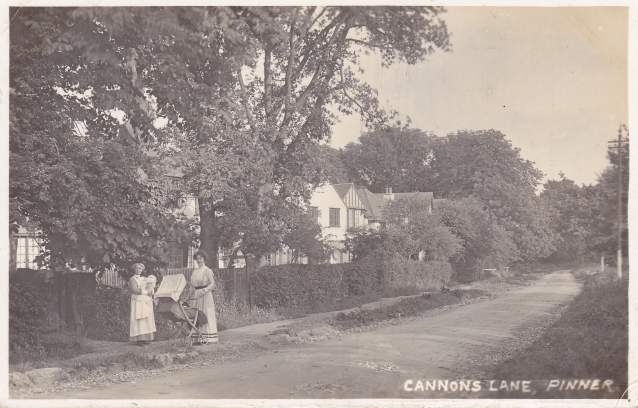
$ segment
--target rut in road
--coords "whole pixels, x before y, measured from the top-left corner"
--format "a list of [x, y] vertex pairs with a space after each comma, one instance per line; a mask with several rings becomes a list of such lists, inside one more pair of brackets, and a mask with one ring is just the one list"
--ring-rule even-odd
[[334, 340], [287, 348], [276, 353], [270, 352], [250, 360], [224, 364], [208, 368], [176, 372], [167, 377], [142, 380], [134, 384], [128, 383], [101, 389], [51, 395], [44, 398], [116, 399], [124, 397], [133, 399], [194, 398], [202, 399], [263, 398], [281, 399], [292, 398], [396, 398], [411, 397], [401, 388], [408, 378], [453, 379], [467, 378], [470, 363], [478, 349], [497, 346], [512, 338], [517, 329], [548, 314], [551, 310], [575, 296], [581, 288], [569, 271], [558, 271], [542, 277], [532, 285], [508, 293], [500, 297], [451, 309], [437, 315], [418, 318], [405, 324], [389, 326], [373, 331], [347, 335]]

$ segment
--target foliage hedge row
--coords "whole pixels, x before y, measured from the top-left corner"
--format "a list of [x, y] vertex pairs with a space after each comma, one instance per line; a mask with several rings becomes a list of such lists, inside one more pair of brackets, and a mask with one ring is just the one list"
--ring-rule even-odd
[[[376, 255], [357, 262], [345, 264], [299, 265], [286, 265], [262, 268], [252, 273], [251, 288], [254, 304], [264, 308], [292, 307], [309, 308], [339, 298], [350, 296], [390, 294], [393, 288], [409, 287], [422, 291], [437, 289], [448, 282], [451, 274], [450, 264], [443, 262], [420, 262]], [[33, 276], [26, 280], [23, 275], [18, 279], [10, 278], [9, 340], [12, 355], [24, 353], [48, 354], [46, 335], [57, 328], [57, 315], [58, 301], [55, 286], [44, 284], [39, 277]], [[130, 311], [130, 295], [127, 290], [100, 285], [87, 285], [88, 282], [81, 281], [78, 289], [77, 306], [84, 324], [84, 336], [94, 339], [116, 341], [128, 340]], [[229, 304], [220, 282], [215, 290], [214, 295], [219, 320], [224, 320], [224, 314], [232, 315]], [[169, 320], [156, 313], [156, 340], [166, 339], [175, 327]], [[67, 306], [67, 320], [72, 321], [72, 312]], [[188, 296], [190, 284], [182, 294]]]
[[[60, 327], [57, 313], [58, 309], [58, 298], [55, 284], [46, 284], [38, 274], [28, 271], [10, 276], [9, 295], [9, 345], [12, 356], [27, 355], [47, 355], [51, 346], [50, 334]], [[127, 290], [103, 285], [96, 286], [92, 275], [86, 275], [79, 281], [77, 299], [77, 308], [84, 324], [84, 336], [98, 340], [127, 341], [129, 334], [130, 304], [130, 294]], [[173, 323], [160, 314], [155, 313], [156, 333], [155, 338], [160, 341], [169, 337], [176, 329]], [[217, 284], [213, 294], [218, 312], [228, 303], [221, 283]], [[67, 316], [70, 330], [73, 320], [72, 311], [67, 304]], [[186, 298], [194, 289], [188, 284], [183, 293], [182, 298]], [[67, 297], [70, 297], [70, 290], [67, 285]]]
[[47, 323], [47, 310], [51, 303], [47, 291], [24, 283], [10, 282], [9, 289], [9, 348], [12, 353], [16, 354], [20, 354], [24, 352], [34, 352], [40, 354], [45, 352], [44, 346], [42, 342], [42, 336], [46, 333]]
[[380, 253], [360, 261], [342, 264], [296, 265], [265, 266], [251, 274], [251, 290], [253, 303], [263, 308], [293, 307], [310, 308], [337, 298], [350, 296], [391, 294], [394, 288], [411, 287], [419, 291], [435, 290], [448, 283], [453, 270], [448, 262], [424, 262], [402, 259], [397, 256], [385, 257]]

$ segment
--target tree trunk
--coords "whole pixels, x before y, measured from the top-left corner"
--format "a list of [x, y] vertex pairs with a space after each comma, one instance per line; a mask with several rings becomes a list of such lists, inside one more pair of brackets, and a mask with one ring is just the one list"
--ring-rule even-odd
[[200, 238], [201, 242], [200, 249], [207, 253], [209, 257], [207, 264], [208, 267], [212, 269], [218, 269], [219, 267], [218, 251], [219, 247], [219, 240], [216, 225], [215, 207], [211, 206], [207, 206], [204, 199], [199, 199], [200, 221]]

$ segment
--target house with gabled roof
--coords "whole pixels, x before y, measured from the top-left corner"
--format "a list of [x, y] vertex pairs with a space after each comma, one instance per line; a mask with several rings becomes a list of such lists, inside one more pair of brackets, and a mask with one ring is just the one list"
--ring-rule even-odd
[[347, 207], [346, 220], [346, 228], [354, 228], [362, 226], [365, 224], [365, 214], [366, 210], [363, 201], [358, 192], [358, 191], [353, 183], [344, 183], [340, 184], [336, 184], [332, 185], [341, 199]]
[[374, 228], [378, 228], [384, 224], [383, 209], [387, 203], [382, 196], [373, 193], [366, 189], [362, 188], [357, 190], [357, 192], [365, 209], [364, 216], [364, 225]]
[[433, 192], [392, 193], [392, 188], [387, 188], [384, 193], [373, 193], [366, 189], [361, 189], [357, 189], [357, 192], [365, 208], [365, 224], [371, 227], [377, 228], [381, 226], [385, 223], [385, 219], [383, 213], [385, 207], [388, 202], [397, 199], [415, 197], [429, 204], [429, 208], [430, 214], [434, 206]]
[[[416, 197], [429, 203], [430, 213], [433, 209], [433, 192], [392, 193], [392, 188], [387, 188], [385, 193], [373, 193], [364, 188], [358, 188], [352, 183], [342, 183], [338, 184], [328, 184], [315, 189], [308, 204], [308, 211], [324, 229], [324, 237], [328, 238], [328, 243], [333, 248], [329, 263], [345, 263], [350, 261], [350, 254], [345, 248], [345, 238], [348, 228], [365, 227], [378, 228], [386, 224], [383, 211], [388, 202], [392, 200], [410, 197]], [[285, 248], [277, 253], [270, 254], [263, 258], [259, 265], [279, 265], [293, 262], [306, 264], [308, 260], [304, 257], [294, 260], [292, 258], [292, 252]]]

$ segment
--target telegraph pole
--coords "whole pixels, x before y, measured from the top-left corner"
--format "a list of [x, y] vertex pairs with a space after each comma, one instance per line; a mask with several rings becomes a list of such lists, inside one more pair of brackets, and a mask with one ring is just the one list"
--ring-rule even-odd
[[622, 240], [623, 218], [622, 206], [623, 198], [623, 177], [622, 170], [623, 166], [622, 153], [622, 125], [619, 127], [618, 140], [610, 141], [608, 143], [617, 143], [617, 146], [611, 146], [618, 148], [618, 218], [617, 245], [617, 270], [618, 278], [622, 278]]

